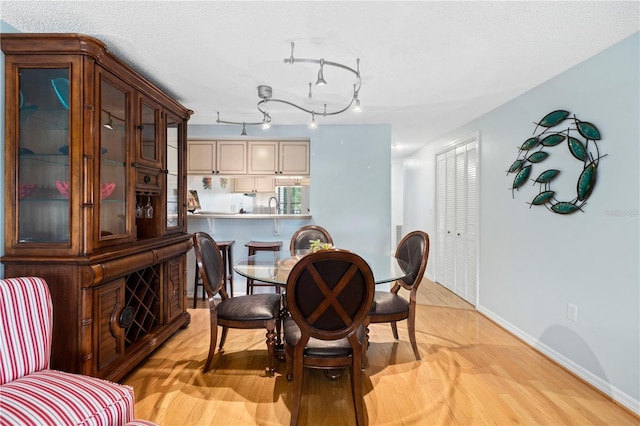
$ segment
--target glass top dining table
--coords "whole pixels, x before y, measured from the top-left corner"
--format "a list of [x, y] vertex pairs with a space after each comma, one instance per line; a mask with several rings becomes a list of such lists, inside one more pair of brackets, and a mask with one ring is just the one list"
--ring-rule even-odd
[[[258, 252], [254, 255], [239, 259], [234, 266], [234, 271], [245, 277], [282, 286], [286, 286], [287, 279], [290, 271], [300, 258], [311, 252], [308, 250], [295, 251], [293, 256], [289, 253], [264, 251]], [[358, 254], [367, 262], [372, 271], [376, 285], [394, 281], [402, 278], [411, 273], [411, 267], [408, 263], [393, 256], [379, 253], [359, 253]]]

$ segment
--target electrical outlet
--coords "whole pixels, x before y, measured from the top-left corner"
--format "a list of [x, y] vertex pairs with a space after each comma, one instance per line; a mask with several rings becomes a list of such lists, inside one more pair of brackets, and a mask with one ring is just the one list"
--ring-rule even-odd
[[576, 305], [572, 303], [568, 303], [567, 306], [567, 316], [569, 320], [578, 322], [577, 321], [578, 311], [578, 309]]

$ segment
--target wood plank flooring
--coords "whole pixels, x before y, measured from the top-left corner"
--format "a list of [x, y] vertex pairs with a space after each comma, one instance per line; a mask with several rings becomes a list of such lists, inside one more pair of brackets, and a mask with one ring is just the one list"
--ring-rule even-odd
[[[370, 345], [363, 384], [365, 408], [369, 425], [640, 425], [639, 418], [479, 314], [468, 304], [441, 286], [425, 279], [420, 290], [417, 314], [417, 338], [422, 357], [420, 362], [415, 360], [406, 332], [406, 321], [398, 324], [400, 340], [395, 341], [388, 324], [375, 324], [370, 327]], [[261, 330], [230, 330], [223, 354], [217, 355], [213, 369], [207, 374], [202, 373], [209, 345], [208, 311], [200, 300], [198, 309], [189, 309], [193, 321], [188, 328], [180, 331], [121, 382], [134, 387], [136, 398], [135, 417], [151, 420], [164, 426], [211, 425], [282, 425], [289, 424], [291, 385], [286, 379], [286, 363], [279, 363], [274, 378], [265, 375], [266, 357], [265, 332]], [[336, 381], [328, 381], [320, 371], [305, 370], [300, 425], [355, 425], [348, 373]]]

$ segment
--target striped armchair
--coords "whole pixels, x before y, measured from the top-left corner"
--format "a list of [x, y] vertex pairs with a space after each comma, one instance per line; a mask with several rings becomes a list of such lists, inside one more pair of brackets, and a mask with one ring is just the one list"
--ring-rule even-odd
[[134, 421], [134, 388], [92, 377], [53, 370], [49, 368], [52, 328], [52, 303], [47, 284], [43, 279], [34, 277], [0, 279], [0, 426], [11, 425], [123, 425]]

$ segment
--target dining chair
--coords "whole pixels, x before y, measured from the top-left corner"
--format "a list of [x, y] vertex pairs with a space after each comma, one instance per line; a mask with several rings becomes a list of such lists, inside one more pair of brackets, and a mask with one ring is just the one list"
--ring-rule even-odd
[[298, 229], [292, 236], [290, 243], [290, 251], [292, 256], [295, 256], [295, 250], [310, 249], [310, 241], [315, 240], [320, 240], [321, 242], [333, 244], [332, 237], [326, 229], [320, 226], [314, 225], [307, 225]]
[[[390, 323], [394, 338], [398, 341], [397, 321], [407, 320], [409, 338], [411, 343], [416, 360], [420, 360], [420, 355], [417, 345], [415, 335], [416, 297], [418, 289], [426, 268], [429, 252], [429, 235], [422, 231], [413, 231], [405, 236], [398, 245], [395, 253], [395, 257], [408, 263], [411, 269], [410, 273], [401, 279], [396, 280], [390, 291], [376, 291], [370, 313], [370, 323]], [[398, 294], [401, 287], [409, 291], [409, 301]]]
[[309, 254], [300, 259], [292, 269], [287, 280], [286, 300], [290, 316], [284, 319], [284, 339], [288, 366], [293, 365], [293, 371], [289, 370], [287, 379], [294, 382], [291, 400], [291, 425], [296, 425], [298, 421], [303, 383], [304, 367], [325, 370], [350, 369], [351, 390], [357, 425], [364, 425], [363, 389], [362, 385], [363, 375], [361, 367], [367, 320], [374, 294], [374, 277], [368, 264], [357, 254], [342, 249], [328, 249]]
[[[276, 333], [280, 334], [279, 317], [281, 298], [280, 294], [263, 294], [229, 297], [224, 285], [223, 262], [220, 250], [210, 235], [204, 232], [196, 232], [193, 236], [194, 246], [197, 262], [204, 287], [208, 296], [210, 315], [210, 346], [207, 360], [204, 367], [204, 372], [208, 372], [212, 365], [217, 339], [218, 326], [223, 327], [218, 352], [222, 352], [229, 328], [248, 329], [267, 328], [266, 341], [269, 359], [266, 371], [271, 377], [274, 372]], [[220, 295], [219, 299], [214, 297]]]

